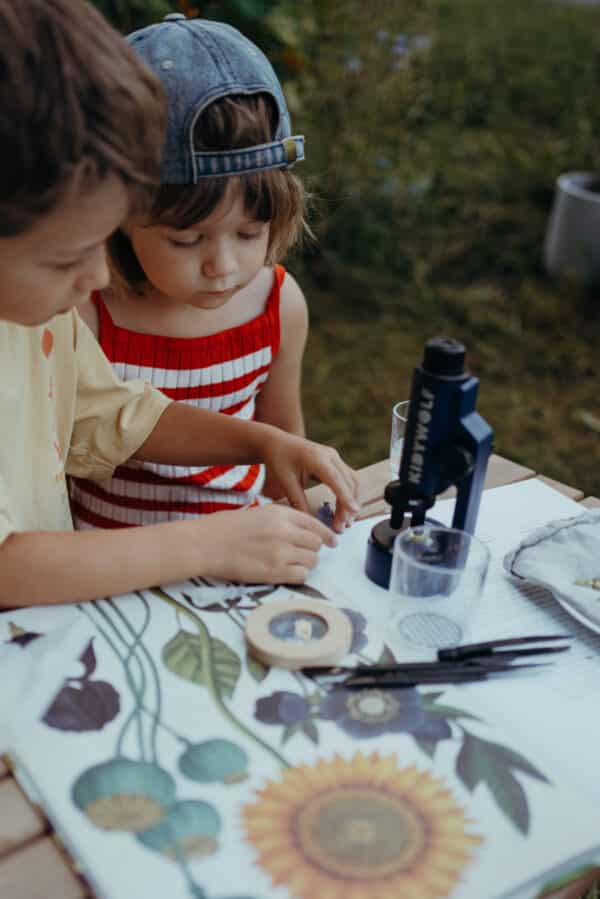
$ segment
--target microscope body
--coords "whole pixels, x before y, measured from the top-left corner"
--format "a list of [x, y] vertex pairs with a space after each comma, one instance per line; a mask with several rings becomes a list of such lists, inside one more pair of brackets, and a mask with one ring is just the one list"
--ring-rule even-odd
[[414, 370], [409, 409], [398, 479], [387, 485], [384, 496], [391, 506], [391, 517], [377, 524], [372, 530], [367, 549], [366, 573], [376, 584], [388, 588], [394, 537], [405, 527], [423, 525], [427, 511], [434, 504], [436, 497], [450, 486], [457, 486], [457, 496], [451, 526], [473, 533], [475, 527], [488, 460], [492, 449], [493, 431], [475, 410], [479, 381], [464, 370], [465, 350], [461, 343], [445, 338], [435, 338], [426, 343], [423, 365]]

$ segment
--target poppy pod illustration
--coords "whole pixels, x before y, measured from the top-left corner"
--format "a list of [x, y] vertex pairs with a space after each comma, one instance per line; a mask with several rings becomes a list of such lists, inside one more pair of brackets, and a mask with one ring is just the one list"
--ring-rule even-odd
[[186, 777], [197, 782], [207, 783], [216, 782], [227, 784], [239, 783], [247, 778], [248, 760], [246, 752], [233, 742], [222, 739], [213, 739], [194, 744], [190, 744], [179, 760], [179, 769]]
[[214, 853], [218, 847], [217, 837], [221, 827], [220, 818], [214, 806], [206, 802], [191, 800], [181, 800], [173, 803], [161, 820], [153, 827], [136, 834], [136, 839], [148, 848], [162, 853], [170, 858], [175, 859], [179, 853], [187, 858], [203, 857]]
[[72, 790], [73, 801], [97, 827], [107, 830], [120, 830], [134, 832], [145, 830], [153, 826], [163, 817], [175, 797], [175, 783], [171, 775], [154, 763], [117, 758], [89, 768], [77, 779]]
[[469, 832], [470, 821], [454, 799], [444, 780], [412, 766], [399, 769], [395, 755], [384, 756], [356, 754], [350, 761], [337, 757], [283, 771], [280, 782], [270, 781], [243, 810], [247, 839], [258, 852], [258, 864], [269, 874], [274, 885], [286, 885], [297, 899], [325, 896], [330, 899], [441, 899], [450, 896], [482, 838]]

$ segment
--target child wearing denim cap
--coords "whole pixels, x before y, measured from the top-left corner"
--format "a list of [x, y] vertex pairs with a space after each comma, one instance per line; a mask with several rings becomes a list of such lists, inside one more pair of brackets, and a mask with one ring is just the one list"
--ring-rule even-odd
[[104, 479], [129, 458], [176, 466], [265, 462], [275, 467], [292, 504], [306, 510], [302, 481], [308, 472], [329, 483], [339, 496], [337, 526], [341, 528], [354, 509], [355, 477], [332, 450], [259, 423], [246, 422], [172, 401], [141, 380], [121, 382], [76, 310], [109, 281], [103, 242], [119, 224], [144, 204], [149, 187], [156, 183], [164, 134], [164, 98], [160, 87], [136, 54], [89, 4], [77, 0], [0, 0], [0, 144], [4, 150], [0, 179], [0, 389], [0, 607], [57, 603], [121, 593], [199, 574], [245, 581], [302, 581], [315, 562], [319, 546], [336, 538], [306, 512], [277, 505], [205, 518], [116, 531], [73, 532], [65, 476]]
[[[267, 58], [252, 42], [228, 24], [170, 14], [160, 23], [130, 34], [128, 41], [162, 83], [168, 98], [168, 125], [161, 172], [161, 185], [148, 215], [132, 217], [109, 242], [114, 277], [110, 289], [97, 293], [83, 313], [116, 371], [125, 379], [142, 376], [169, 397], [244, 420], [255, 419], [297, 435], [305, 434], [300, 399], [300, 371], [307, 330], [307, 305], [297, 283], [278, 262], [305, 231], [305, 193], [291, 166], [303, 158], [303, 137], [291, 134], [290, 119], [281, 86]], [[112, 480], [99, 485], [79, 480], [70, 489], [76, 527], [113, 526], [175, 520], [260, 503], [263, 496], [283, 495], [275, 473], [261, 465], [216, 465], [188, 468], [135, 462], [118, 468]]]

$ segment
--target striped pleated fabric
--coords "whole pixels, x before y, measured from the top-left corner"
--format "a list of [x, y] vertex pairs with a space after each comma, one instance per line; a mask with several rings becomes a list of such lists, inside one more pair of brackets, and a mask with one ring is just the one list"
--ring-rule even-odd
[[[102, 348], [120, 377], [125, 380], [142, 377], [173, 399], [247, 420], [254, 419], [256, 397], [267, 378], [280, 344], [279, 307], [280, 288], [286, 273], [282, 266], [275, 266], [273, 284], [263, 312], [256, 318], [242, 325], [208, 337], [174, 338], [137, 333], [115, 325], [101, 297], [94, 296], [99, 315], [100, 328], [99, 337]], [[213, 512], [261, 503], [260, 491], [264, 482], [263, 465], [189, 467], [132, 461], [117, 468], [111, 480], [99, 482], [71, 478], [70, 491], [73, 520], [78, 529], [127, 527], [190, 518]]]

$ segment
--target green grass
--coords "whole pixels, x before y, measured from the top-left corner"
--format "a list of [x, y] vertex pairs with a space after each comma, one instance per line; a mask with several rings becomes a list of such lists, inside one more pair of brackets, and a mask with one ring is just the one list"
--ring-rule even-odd
[[[541, 265], [542, 243], [557, 174], [565, 170], [596, 169], [600, 144], [600, 104], [597, 97], [599, 11], [553, 4], [550, 0], [506, 0], [492, 8], [483, 0], [406, 2], [399, 17], [397, 5], [374, 1], [365, 20], [363, 3], [305, 0], [299, 43], [304, 48], [304, 67], [289, 88], [294, 116], [307, 134], [307, 173], [317, 201], [318, 246], [289, 267], [299, 275], [309, 298], [312, 324], [305, 364], [304, 401], [310, 436], [336, 445], [355, 466], [362, 466], [387, 455], [390, 406], [409, 394], [412, 369], [419, 363], [425, 338], [442, 333], [465, 341], [470, 369], [481, 378], [479, 410], [495, 428], [497, 453], [600, 496], [600, 418], [598, 360], [600, 341], [600, 301], [598, 290], [546, 277]], [[406, 44], [410, 52], [398, 54], [398, 33]]]

